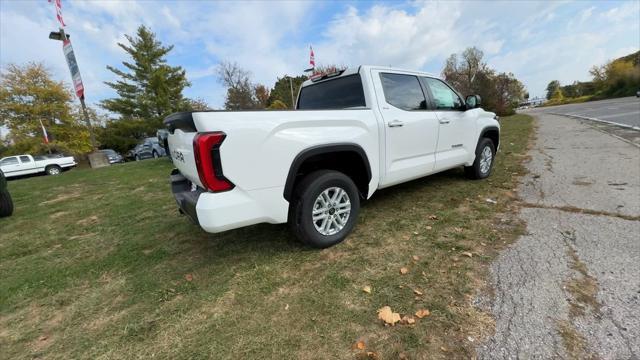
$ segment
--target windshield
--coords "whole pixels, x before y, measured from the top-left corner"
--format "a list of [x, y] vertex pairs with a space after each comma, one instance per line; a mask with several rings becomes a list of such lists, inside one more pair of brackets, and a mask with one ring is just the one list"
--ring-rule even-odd
[[156, 143], [158, 143], [158, 141], [157, 137], [151, 137], [144, 139], [149, 142]]
[[298, 102], [298, 109], [303, 110], [343, 109], [350, 108], [366, 107], [364, 93], [361, 79], [359, 73], [322, 82], [304, 87], [301, 90]]
[[116, 155], [116, 152], [114, 150], [110, 149], [105, 149], [100, 151], [108, 155]]

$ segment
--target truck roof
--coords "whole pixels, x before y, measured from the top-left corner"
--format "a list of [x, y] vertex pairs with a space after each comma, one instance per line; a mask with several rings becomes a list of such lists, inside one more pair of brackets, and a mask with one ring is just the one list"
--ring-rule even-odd
[[373, 69], [380, 70], [384, 70], [392, 72], [397, 72], [401, 73], [412, 74], [420, 76], [426, 76], [436, 78], [440, 78], [439, 76], [429, 73], [421, 71], [411, 70], [386, 66], [372, 65], [361, 65], [357, 67], [351, 67], [346, 69], [338, 76], [328, 78], [314, 81], [310, 80], [310, 79], [303, 82], [302, 87], [303, 87], [337, 78], [354, 74], [358, 73], [363, 69], [365, 73]]

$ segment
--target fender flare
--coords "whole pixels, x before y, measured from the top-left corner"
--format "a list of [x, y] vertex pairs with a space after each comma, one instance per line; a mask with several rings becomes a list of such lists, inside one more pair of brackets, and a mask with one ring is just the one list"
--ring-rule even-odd
[[498, 148], [500, 143], [500, 128], [494, 125], [490, 125], [488, 126], [487, 126], [482, 129], [478, 138], [478, 144], [481, 138], [482, 139], [487, 132], [492, 131], [496, 131], [498, 134], [498, 143], [496, 147], [496, 152]]
[[295, 181], [297, 177], [298, 171], [304, 162], [311, 157], [323, 154], [338, 152], [354, 152], [358, 154], [364, 163], [366, 168], [367, 184], [371, 181], [372, 176], [370, 163], [364, 149], [359, 145], [351, 143], [336, 143], [332, 144], [319, 145], [304, 149], [295, 157], [291, 165], [287, 176], [283, 195], [286, 200], [290, 201], [293, 194]]

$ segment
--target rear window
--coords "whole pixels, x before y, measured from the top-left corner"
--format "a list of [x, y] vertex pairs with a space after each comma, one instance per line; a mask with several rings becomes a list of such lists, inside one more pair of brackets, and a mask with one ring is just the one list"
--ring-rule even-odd
[[298, 102], [298, 109], [303, 110], [313, 110], [340, 109], [360, 107], [366, 107], [366, 105], [361, 78], [359, 74], [355, 74], [303, 87], [300, 94]]

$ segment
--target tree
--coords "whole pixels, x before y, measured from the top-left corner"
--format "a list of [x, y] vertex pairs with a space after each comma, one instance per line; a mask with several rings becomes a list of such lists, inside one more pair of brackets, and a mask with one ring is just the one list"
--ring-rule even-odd
[[486, 109], [502, 115], [512, 114], [525, 95], [524, 85], [510, 73], [500, 73], [498, 74], [483, 61], [483, 53], [478, 48], [472, 47], [465, 50], [461, 55], [453, 54], [447, 59], [442, 74], [447, 82], [464, 95], [477, 94], [482, 98], [482, 106]]
[[251, 76], [250, 72], [243, 69], [236, 63], [226, 62], [221, 62], [218, 66], [217, 72], [219, 81], [227, 88], [227, 93], [225, 103], [225, 109], [230, 110], [247, 110], [259, 108], [259, 102], [255, 95], [255, 88], [251, 81]]
[[557, 80], [553, 80], [547, 85], [546, 90], [546, 96], [547, 100], [549, 100], [553, 97], [556, 92], [560, 87], [560, 82]]
[[270, 94], [270, 93], [269, 89], [265, 86], [261, 84], [258, 84], [254, 86], [254, 93], [257, 107], [261, 109], [263, 109], [267, 107], [268, 102]]
[[99, 128], [96, 129], [97, 137], [101, 145], [101, 148], [106, 148], [113, 149], [123, 154], [134, 147], [142, 138], [155, 135], [155, 133], [150, 133], [148, 125], [144, 120], [138, 119], [131, 119], [127, 120], [117, 119], [113, 119], [108, 121], [105, 127]]
[[169, 66], [166, 62], [166, 55], [172, 50], [173, 46], [163, 46], [161, 42], [156, 39], [156, 35], [144, 26], [140, 26], [135, 36], [125, 35], [130, 45], [118, 44], [131, 58], [133, 62], [125, 61], [121, 64], [127, 69], [123, 70], [110, 66], [106, 68], [121, 78], [114, 82], [104, 82], [118, 93], [118, 98], [104, 100], [100, 103], [103, 108], [119, 115], [124, 120], [139, 119], [145, 122], [150, 132], [162, 126], [163, 118], [174, 112], [186, 110], [189, 104], [182, 94], [184, 88], [191, 85], [186, 78], [185, 70], [179, 66]]
[[200, 98], [195, 98], [197, 99], [186, 99], [187, 104], [186, 107], [188, 111], [204, 111], [211, 110], [210, 106], [207, 104], [205, 100]]
[[[51, 79], [51, 75], [42, 63], [29, 63], [22, 66], [9, 64], [1, 74], [0, 97], [0, 125], [6, 126], [9, 130], [7, 138], [15, 152], [36, 154], [51, 151], [67, 152], [73, 154], [81, 154], [91, 151], [88, 129], [83, 125], [82, 118], [73, 112], [72, 91], [61, 82], [57, 82]], [[41, 122], [48, 134], [49, 144], [44, 143]]]
[[[285, 75], [284, 77], [278, 78], [272, 89], [267, 103], [270, 108], [273, 108], [274, 102], [279, 101], [285, 105], [284, 109], [289, 109], [293, 108], [294, 103], [301, 87], [302, 83], [307, 80], [307, 77], [303, 75], [292, 77]], [[293, 98], [292, 95], [292, 86], [293, 88]]]
[[277, 99], [270, 104], [272, 105], [269, 105], [268, 109], [273, 110], [281, 110], [288, 109], [288, 107], [285, 103], [278, 99]]

